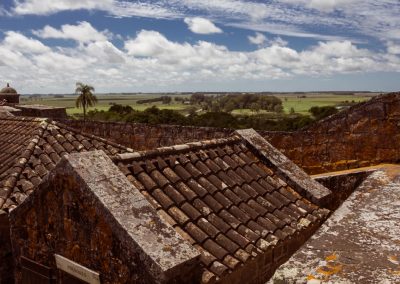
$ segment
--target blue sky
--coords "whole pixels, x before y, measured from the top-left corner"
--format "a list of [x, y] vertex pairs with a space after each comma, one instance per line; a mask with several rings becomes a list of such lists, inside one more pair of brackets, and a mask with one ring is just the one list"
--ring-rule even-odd
[[120, 92], [139, 91], [143, 92], [180, 91], [290, 91], [347, 90], [400, 91], [400, 0], [278, 0], [254, 1], [244, 0], [149, 0], [145, 1], [107, 0], [0, 0], [0, 82], [4, 85], [8, 81], [22, 93], [61, 93], [73, 91], [75, 82], [80, 81], [93, 85], [98, 92]]

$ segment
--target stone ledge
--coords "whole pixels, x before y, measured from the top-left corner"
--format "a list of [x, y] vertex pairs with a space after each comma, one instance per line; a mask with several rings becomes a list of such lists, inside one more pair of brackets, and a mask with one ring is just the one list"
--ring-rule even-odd
[[399, 227], [400, 215], [400, 165], [387, 165], [381, 167], [369, 175], [348, 199], [344, 202], [306, 243], [283, 265], [277, 271], [268, 283], [317, 283], [400, 283], [400, 260], [399, 237], [400, 231]]
[[290, 185], [301, 193], [305, 193], [306, 197], [310, 199], [317, 204], [324, 207], [328, 205], [331, 197], [331, 191], [312, 179], [305, 172], [269, 143], [259, 134], [253, 129], [237, 130], [236, 133], [240, 136], [257, 152], [263, 157], [265, 162], [276, 168], [278, 172], [286, 181]]

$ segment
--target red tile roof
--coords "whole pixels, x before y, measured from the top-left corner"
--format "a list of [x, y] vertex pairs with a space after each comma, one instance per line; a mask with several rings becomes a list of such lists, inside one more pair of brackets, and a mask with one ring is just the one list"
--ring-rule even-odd
[[202, 253], [201, 260], [204, 267], [203, 281], [214, 280], [223, 277], [251, 259], [269, 249], [276, 244], [301, 232], [313, 224], [319, 223], [326, 218], [329, 211], [321, 208], [303, 196], [281, 179], [278, 172], [264, 162], [255, 150], [250, 148], [241, 137], [236, 136], [228, 138], [210, 141], [190, 143], [185, 145], [161, 148], [149, 151], [118, 155], [114, 161], [131, 182], [148, 200], [156, 209], [161, 217], [165, 219], [179, 233]]
[[129, 149], [101, 138], [85, 134], [63, 125], [46, 119], [15, 117], [2, 117], [0, 120], [0, 209], [9, 210], [21, 203], [41, 181], [44, 176], [52, 169], [62, 156], [68, 153], [96, 150], [102, 150], [109, 155], [113, 155], [129, 151]]

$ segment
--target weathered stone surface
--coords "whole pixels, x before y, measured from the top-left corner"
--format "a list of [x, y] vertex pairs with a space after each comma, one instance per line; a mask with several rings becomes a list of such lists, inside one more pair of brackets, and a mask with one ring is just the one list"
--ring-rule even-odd
[[400, 166], [393, 165], [380, 168], [369, 176], [343, 204], [332, 215], [310, 240], [291, 257], [289, 261], [279, 268], [269, 283], [400, 283], [400, 202]]
[[177, 234], [175, 230], [163, 221], [141, 193], [134, 187], [103, 152], [101, 151], [66, 155], [34, 193], [10, 214], [14, 255], [17, 260], [16, 279], [20, 280], [21, 265], [19, 259], [24, 256], [55, 269], [54, 252], [96, 271], [100, 271], [102, 283], [186, 283], [197, 279], [199, 252]]
[[264, 160], [268, 161], [269, 164], [273, 165], [286, 180], [286, 182], [300, 192], [304, 192], [307, 197], [318, 205], [326, 206], [329, 202], [331, 197], [331, 191], [312, 179], [300, 168], [296, 165], [264, 139], [262, 136], [252, 129], [248, 129], [246, 130], [238, 130], [236, 133], [240, 135], [244, 139], [261, 154], [263, 155]]

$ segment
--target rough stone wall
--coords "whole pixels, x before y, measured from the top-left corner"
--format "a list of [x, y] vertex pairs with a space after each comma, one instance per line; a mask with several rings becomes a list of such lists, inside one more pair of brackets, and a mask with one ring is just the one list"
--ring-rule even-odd
[[364, 170], [366, 171], [346, 172], [346, 171], [340, 174], [331, 174], [315, 176], [313, 179], [332, 191], [332, 195], [331, 202], [326, 207], [332, 210], [336, 210], [354, 191], [374, 170]]
[[[132, 192], [132, 185], [104, 153], [100, 152], [79, 153], [69, 162], [67, 155], [24, 203], [11, 212], [10, 217], [12, 246], [16, 262], [15, 277], [16, 283], [21, 283], [22, 277], [21, 256], [25, 257], [52, 269], [52, 275], [60, 284], [65, 276], [56, 266], [54, 255], [56, 253], [100, 273], [101, 283], [191, 283], [199, 277], [199, 253], [182, 239], [176, 239], [177, 234], [172, 228], [165, 225], [151, 206], [139, 192]], [[90, 161], [97, 164], [96, 168]], [[117, 199], [121, 195], [122, 200]]]
[[19, 103], [19, 99], [20, 95], [18, 94], [8, 94], [0, 93], [0, 101], [6, 100], [8, 106], [9, 105], [14, 105]]
[[8, 214], [0, 209], [0, 262], [1, 260], [0, 267], [0, 284], [5, 283], [14, 283], [14, 276], [12, 272], [14, 268], [14, 260], [12, 254], [11, 244], [10, 237], [10, 227], [9, 223]]
[[[259, 133], [309, 174], [314, 174], [373, 165], [386, 162], [395, 163], [400, 160], [400, 150], [398, 142], [400, 138], [400, 93], [392, 93], [377, 97], [332, 116], [305, 129], [294, 132], [277, 132], [259, 131]], [[227, 129], [175, 126], [125, 123], [89, 122], [67, 120], [62, 122], [72, 127], [109, 139], [137, 150], [141, 150], [190, 142], [194, 141], [225, 137], [232, 134], [233, 130]]]
[[23, 105], [25, 106], [19, 105], [14, 106], [20, 110], [20, 111], [13, 113], [13, 114], [18, 116], [37, 117], [46, 118], [59, 119], [63, 119], [67, 118], [66, 108], [54, 108], [50, 107], [48, 108], [41, 106], [37, 107], [35, 106]]
[[260, 132], [264, 137], [293, 161], [302, 167], [310, 174], [314, 174], [361, 167], [385, 163], [397, 163], [400, 159], [400, 147], [398, 142], [400, 138], [400, 93], [392, 93], [377, 97], [332, 116], [303, 130], [291, 133], [273, 132]]
[[84, 132], [103, 137], [136, 150], [145, 150], [168, 146], [209, 139], [224, 138], [230, 135], [235, 131], [232, 129], [228, 129], [201, 127], [166, 125], [155, 125], [136, 123], [103, 122], [99, 121], [66, 120], [57, 120], [73, 128], [82, 130]]

